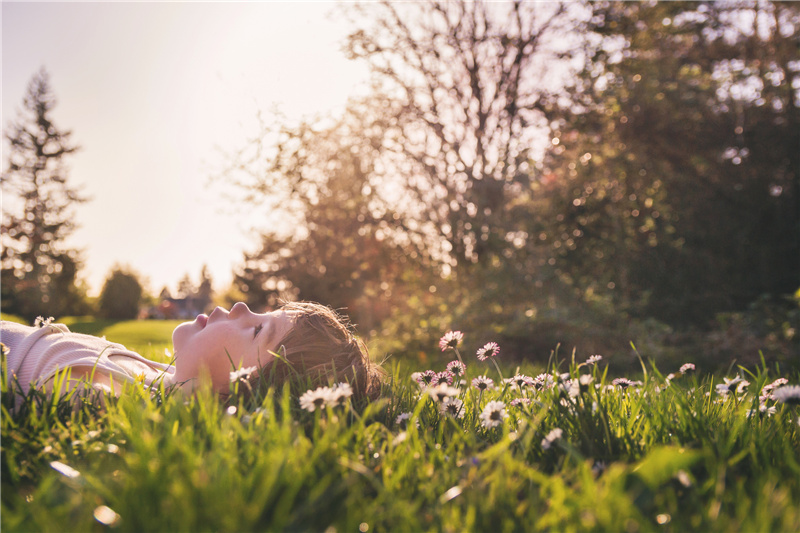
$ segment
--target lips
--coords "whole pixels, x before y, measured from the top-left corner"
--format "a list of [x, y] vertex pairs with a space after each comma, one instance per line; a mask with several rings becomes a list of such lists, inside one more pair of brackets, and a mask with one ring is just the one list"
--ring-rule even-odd
[[208, 321], [208, 317], [203, 314], [201, 314], [196, 317], [195, 323], [196, 322], [200, 323], [201, 329], [205, 327]]

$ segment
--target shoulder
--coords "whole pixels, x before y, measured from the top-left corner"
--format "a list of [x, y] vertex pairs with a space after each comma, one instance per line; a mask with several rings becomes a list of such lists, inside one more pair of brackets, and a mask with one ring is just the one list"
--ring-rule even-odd
[[11, 336], [16, 337], [24, 337], [36, 332], [39, 328], [37, 328], [14, 322], [6, 321], [0, 321], [0, 331], [3, 338], [7, 339]]
[[55, 328], [62, 331], [69, 331], [68, 327], [64, 324], [58, 323], [49, 323], [39, 326], [32, 326], [12, 321], [0, 320], [0, 330], [5, 331], [25, 331], [32, 332], [40, 330], [40, 329]]
[[71, 333], [65, 324], [52, 324], [40, 327], [36, 326], [30, 326], [8, 321], [0, 321], [0, 341], [7, 346], [16, 345], [25, 340], [29, 342], [49, 334], [62, 333]]

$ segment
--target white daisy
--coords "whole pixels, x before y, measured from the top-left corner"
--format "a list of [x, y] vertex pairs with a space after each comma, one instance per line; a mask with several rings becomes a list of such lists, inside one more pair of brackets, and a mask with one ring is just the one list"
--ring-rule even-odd
[[754, 416], [759, 415], [769, 417], [777, 412], [777, 408], [774, 406], [768, 406], [762, 403], [757, 410], [753, 409], [748, 410], [746, 414], [747, 418], [750, 418]]
[[484, 428], [493, 428], [499, 426], [508, 415], [505, 409], [505, 404], [500, 401], [489, 401], [480, 415], [481, 423]]
[[443, 401], [439, 405], [439, 410], [441, 414], [457, 418], [463, 418], [464, 414], [463, 403], [460, 399], [449, 397], [445, 397]]
[[561, 439], [563, 434], [563, 430], [559, 428], [555, 428], [549, 432], [542, 441], [541, 444], [543, 449], [547, 450], [557, 441]]
[[623, 389], [627, 389], [631, 387], [636, 387], [642, 385], [642, 381], [633, 381], [627, 378], [617, 378], [612, 381], [612, 384]]
[[353, 395], [353, 391], [349, 383], [337, 383], [331, 388], [328, 403], [329, 405], [336, 406], [344, 405], [349, 398]]
[[34, 323], [34, 327], [40, 328], [44, 327], [49, 326], [53, 323], [54, 319], [53, 317], [43, 318], [42, 316], [38, 316], [35, 320]]
[[549, 388], [555, 383], [555, 381], [552, 375], [545, 373], [539, 375], [534, 378], [534, 387], [538, 389]]
[[603, 359], [602, 355], [592, 355], [586, 360], [584, 364], [588, 365], [592, 365], [597, 363]]
[[734, 377], [736, 378], [730, 379], [724, 376], [724, 383], [716, 385], [717, 392], [722, 395], [726, 395], [730, 392], [734, 392], [738, 385], [744, 380], [739, 376]]
[[516, 374], [514, 377], [506, 379], [504, 381], [519, 390], [522, 390], [527, 387], [533, 386], [534, 382], [533, 378], [522, 374]]
[[778, 388], [773, 392], [772, 396], [778, 402], [790, 405], [800, 405], [800, 385], [785, 385]]
[[512, 400], [509, 404], [512, 407], [519, 407], [528, 406], [531, 404], [531, 400], [528, 398], [520, 397]]
[[245, 367], [235, 371], [229, 373], [229, 378], [232, 383], [242, 379], [247, 380], [251, 375], [251, 374], [257, 370], [257, 366], [253, 366], [249, 367]]
[[332, 390], [328, 387], [319, 387], [316, 389], [307, 391], [299, 398], [300, 406], [308, 412], [313, 412], [318, 409], [321, 409], [330, 402], [331, 394]]
[[573, 380], [568, 380], [559, 384], [559, 388], [561, 392], [565, 394], [571, 398], [574, 398], [578, 396], [580, 392], [580, 385], [577, 381]]
[[434, 400], [439, 402], [444, 401], [445, 398], [450, 397], [458, 396], [459, 392], [457, 388], [453, 387], [446, 383], [441, 383], [434, 386], [429, 387], [426, 391]]

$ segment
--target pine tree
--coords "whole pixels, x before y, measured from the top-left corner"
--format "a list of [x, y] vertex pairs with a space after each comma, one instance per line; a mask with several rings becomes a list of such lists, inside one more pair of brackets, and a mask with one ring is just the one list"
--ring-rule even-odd
[[196, 296], [198, 300], [198, 305], [202, 311], [207, 311], [211, 307], [213, 291], [213, 283], [211, 275], [207, 265], [203, 265], [200, 276], [200, 282], [197, 289]]
[[47, 72], [42, 68], [30, 81], [16, 120], [11, 123], [4, 133], [7, 144], [7, 166], [1, 179], [4, 201], [2, 225], [2, 251], [0, 257], [2, 268], [2, 296], [4, 312], [15, 313], [32, 320], [35, 316], [58, 316], [68, 312], [83, 312], [85, 304], [75, 282], [80, 263], [77, 251], [66, 248], [63, 243], [76, 227], [71, 209], [74, 204], [86, 201], [77, 189], [68, 184], [65, 157], [79, 149], [70, 139], [71, 132], [59, 129], [52, 121], [51, 112], [56, 103]]

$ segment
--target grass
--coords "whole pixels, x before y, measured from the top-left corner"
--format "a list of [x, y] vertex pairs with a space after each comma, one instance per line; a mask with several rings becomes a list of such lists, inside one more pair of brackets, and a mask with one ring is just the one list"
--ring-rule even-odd
[[30, 325], [26, 320], [19, 316], [6, 313], [0, 313], [0, 320], [13, 322], [26, 325]]
[[[464, 385], [455, 396], [464, 402], [463, 418], [441, 415], [437, 403], [397, 364], [383, 399], [370, 405], [348, 405], [305, 412], [287, 390], [224, 403], [205, 393], [190, 398], [162, 391], [154, 396], [132, 386], [102, 409], [77, 397], [48, 400], [34, 394], [20, 401], [4, 387], [2, 402], [2, 531], [101, 531], [109, 525], [121, 531], [579, 531], [797, 531], [800, 526], [800, 410], [768, 399], [777, 412], [746, 416], [759, 406], [759, 391], [780, 375], [766, 367], [737, 370], [750, 384], [739, 394], [720, 395], [713, 376], [680, 375], [669, 383], [654, 367], [643, 367], [642, 386], [612, 387], [606, 365], [551, 364], [546, 371], [558, 382], [560, 372], [592, 376], [591, 386], [571, 388], [568, 382], [544, 389], [501, 387], [483, 393]], [[491, 400], [503, 401], [507, 416], [495, 429], [482, 426], [480, 413]], [[495, 366], [468, 359], [468, 380], [482, 373], [499, 382]], [[530, 406], [510, 407], [514, 398], [530, 398]], [[560, 439], [545, 440], [556, 427], [563, 432]], [[165, 345], [148, 344], [150, 349], [163, 352]], [[405, 422], [396, 421], [400, 413], [411, 413]], [[504, 375], [515, 374], [500, 361]], [[797, 384], [800, 376], [782, 376]]]

